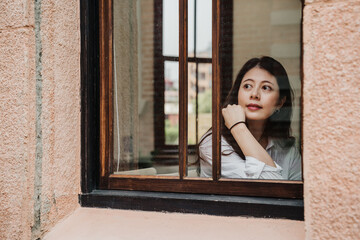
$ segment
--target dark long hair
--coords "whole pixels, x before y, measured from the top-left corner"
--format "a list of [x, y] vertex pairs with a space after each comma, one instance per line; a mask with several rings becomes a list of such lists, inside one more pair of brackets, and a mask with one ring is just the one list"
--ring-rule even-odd
[[[294, 144], [294, 139], [291, 135], [291, 124], [292, 110], [293, 92], [290, 85], [288, 76], [283, 66], [276, 60], [268, 56], [264, 56], [260, 58], [253, 58], [247, 61], [240, 70], [232, 87], [222, 107], [225, 107], [230, 104], [234, 104], [238, 105], [238, 94], [241, 83], [245, 74], [253, 68], [257, 67], [261, 69], [265, 70], [275, 77], [279, 86], [279, 101], [285, 97], [286, 99], [279, 112], [276, 112], [271, 115], [266, 123], [262, 137], [271, 137], [281, 139], [282, 147], [288, 147]], [[225, 125], [224, 121], [221, 122], [221, 131], [222, 135], [238, 155], [244, 159], [246, 159], [242, 151], [229, 130]], [[205, 138], [212, 134], [210, 129], [203, 137], [198, 145], [200, 145]], [[232, 154], [227, 152], [222, 155], [227, 155]], [[198, 155], [200, 160], [200, 156]]]

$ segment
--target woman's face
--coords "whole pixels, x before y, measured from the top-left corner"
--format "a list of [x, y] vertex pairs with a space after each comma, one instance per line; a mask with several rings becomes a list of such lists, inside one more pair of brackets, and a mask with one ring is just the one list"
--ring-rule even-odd
[[268, 72], [258, 67], [254, 67], [245, 74], [243, 78], [239, 89], [238, 96], [238, 105], [242, 106], [245, 111], [245, 115], [247, 120], [265, 120], [269, 118], [277, 108], [279, 110], [285, 101], [285, 98], [279, 101], [279, 87], [276, 78]]

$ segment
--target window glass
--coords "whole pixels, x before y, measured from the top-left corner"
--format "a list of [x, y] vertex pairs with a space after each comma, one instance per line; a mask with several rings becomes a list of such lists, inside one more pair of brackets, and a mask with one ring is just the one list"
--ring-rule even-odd
[[[223, 93], [222, 105], [218, 108], [226, 108], [223, 118], [221, 148], [221, 177], [226, 178], [265, 179], [301, 180], [300, 131], [301, 64], [300, 60], [301, 52], [301, 21], [302, 3], [298, 0], [257, 0], [251, 1], [241, 0], [221, 1], [223, 10], [221, 19], [220, 50], [222, 66], [221, 78]], [[204, 141], [200, 146], [200, 168], [201, 177], [211, 177], [212, 145], [211, 141]]]
[[162, 1], [163, 5], [163, 12], [162, 10], [163, 18], [163, 55], [166, 56], [179, 56], [179, 40], [178, 42], [179, 36], [179, 6], [178, 1], [168, 0], [164, 0]]
[[198, 177], [199, 172], [198, 164], [199, 166], [198, 150], [197, 148], [202, 136], [211, 129], [212, 121], [212, 66], [211, 62], [212, 54], [211, 46], [212, 42], [212, 1], [208, 0], [188, 0], [188, 63], [188, 148], [188, 169], [187, 176], [192, 177]]
[[198, 143], [202, 135], [210, 129], [212, 124], [212, 67], [210, 63], [189, 63], [188, 70], [188, 79], [189, 83], [188, 88], [188, 131], [188, 145], [194, 145]]
[[[223, 178], [270, 179], [301, 180], [300, 131], [300, 107], [301, 81], [300, 77], [301, 35], [301, 1], [297, 0], [223, 0], [221, 4], [220, 38], [221, 104], [217, 107], [226, 109], [222, 117], [223, 123], [221, 130], [221, 170]], [[179, 108], [179, 10], [178, 1], [166, 0], [149, 0], [129, 1], [113, 0], [113, 54], [114, 58], [113, 107], [113, 160], [112, 169], [115, 174], [178, 176], [179, 160]], [[211, 0], [188, 0], [188, 100], [188, 176], [212, 177], [212, 142], [211, 138], [212, 110], [212, 18]]]
[[[155, 146], [174, 145], [178, 144], [178, 115], [179, 103], [178, 60], [164, 60], [163, 55], [178, 56], [178, 30], [178, 3], [174, 1], [164, 1], [158, 5], [152, 0], [133, 1], [113, 0], [113, 54], [114, 58], [113, 107], [113, 173], [124, 175], [178, 175], [178, 154], [173, 150], [159, 152]], [[162, 131], [155, 132], [158, 125]]]
[[207, 133], [211, 128], [212, 124], [212, 67], [211, 63], [202, 63], [192, 62], [188, 64], [188, 153], [189, 151], [188, 160], [188, 177], [198, 177], [198, 167], [199, 163], [197, 146], [203, 135]]
[[196, 6], [196, 2], [199, 0], [188, 0], [188, 57], [194, 57], [195, 55], [194, 53], [195, 49], [195, 45], [194, 45], [196, 41], [194, 33], [197, 30], [195, 25], [197, 20], [195, 13]]
[[212, 1], [208, 0], [196, 0], [196, 55], [199, 57], [210, 57], [211, 59], [212, 53]]
[[211, 58], [212, 52], [212, 0], [188, 0], [188, 57], [194, 57], [196, 52], [196, 57], [202, 57]]
[[165, 144], [172, 145], [177, 145], [179, 142], [179, 70], [178, 72], [179, 66], [178, 62], [165, 61], [164, 67], [165, 75], [164, 73], [165, 79], [164, 77], [165, 85], [165, 89], [164, 93], [165, 97], [164, 111], [165, 115]]

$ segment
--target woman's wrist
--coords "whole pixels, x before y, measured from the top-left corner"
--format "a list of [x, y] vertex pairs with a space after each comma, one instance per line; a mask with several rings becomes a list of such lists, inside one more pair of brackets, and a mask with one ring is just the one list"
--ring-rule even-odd
[[229, 130], [230, 132], [236, 127], [240, 125], [242, 125], [246, 126], [246, 125], [245, 121], [240, 121], [238, 122], [237, 122], [230, 127]]

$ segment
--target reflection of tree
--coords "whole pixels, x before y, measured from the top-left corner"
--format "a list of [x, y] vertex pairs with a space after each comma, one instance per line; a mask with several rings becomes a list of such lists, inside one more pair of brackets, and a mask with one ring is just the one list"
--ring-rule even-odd
[[[199, 114], [204, 113], [211, 113], [212, 101], [212, 93], [211, 89], [206, 89], [205, 91], [198, 94], [198, 112]], [[194, 98], [192, 101], [192, 103], [195, 110], [196, 103]]]
[[172, 125], [169, 119], [166, 119], [165, 122], [165, 133], [166, 141], [165, 139], [166, 144], [178, 144], [178, 142], [179, 130], [178, 125]]

